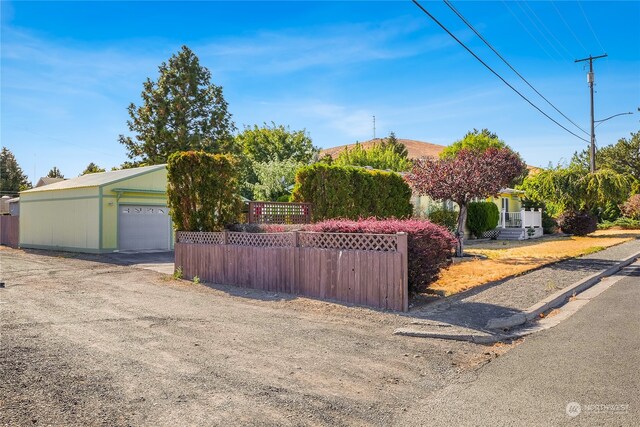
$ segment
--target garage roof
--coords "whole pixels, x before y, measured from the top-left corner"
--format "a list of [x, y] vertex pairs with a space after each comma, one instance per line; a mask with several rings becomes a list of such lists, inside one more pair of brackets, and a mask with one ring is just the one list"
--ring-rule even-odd
[[157, 165], [97, 173], [89, 174], [32, 189], [21, 192], [21, 194], [26, 193], [32, 193], [45, 191], [62, 190], [87, 187], [99, 187], [133, 177], [157, 170], [166, 168], [165, 164]]

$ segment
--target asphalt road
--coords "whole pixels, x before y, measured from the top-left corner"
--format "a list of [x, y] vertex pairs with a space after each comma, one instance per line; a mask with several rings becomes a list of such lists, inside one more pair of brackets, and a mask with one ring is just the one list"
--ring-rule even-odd
[[477, 376], [466, 384], [456, 384], [446, 388], [410, 408], [404, 419], [398, 422], [403, 425], [522, 426], [529, 425], [552, 426], [563, 425], [610, 426], [639, 426], [640, 420], [640, 264], [636, 264], [619, 273], [620, 280], [558, 326], [528, 337], [523, 343], [490, 364], [477, 371]]

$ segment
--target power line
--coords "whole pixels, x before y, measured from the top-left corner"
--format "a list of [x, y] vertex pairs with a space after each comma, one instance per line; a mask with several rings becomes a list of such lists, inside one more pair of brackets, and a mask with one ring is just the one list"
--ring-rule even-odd
[[551, 3], [554, 8], [561, 19], [567, 28], [574, 38], [582, 48], [586, 53], [588, 50], [580, 40], [572, 29], [571, 27], [565, 19], [561, 12], [555, 4], [553, 0], [551, 0]]
[[579, 0], [577, 2], [577, 3], [592, 33], [596, 41], [599, 45], [602, 51], [606, 51], [602, 45], [593, 28]]
[[473, 26], [451, 3], [449, 0], [443, 0], [446, 5], [480, 38], [514, 73], [519, 77], [537, 94], [543, 99], [556, 111], [580, 130], [587, 135], [590, 134], [563, 113], [550, 101], [544, 96], [526, 79], [491, 45]]
[[530, 10], [535, 18], [540, 24], [545, 31], [550, 35], [567, 54], [570, 59], [572, 55], [562, 42], [553, 34], [545, 24], [544, 21], [539, 18], [537, 14], [531, 6], [526, 2], [524, 2], [525, 6]]
[[522, 11], [526, 16], [529, 21], [532, 25], [544, 39], [551, 48], [563, 59], [563, 55], [556, 47], [547, 37], [538, 26], [534, 20], [532, 19], [530, 15], [524, 8], [521, 4], [521, 2], [516, 2], [517, 5]]
[[510, 84], [501, 76], [480, 58], [451, 32], [432, 15], [416, 0], [411, 0], [418, 7], [437, 24], [455, 40], [477, 60], [524, 100], [546, 117], [567, 132], [585, 142], [589, 142], [589, 141], [576, 134], [558, 122], [538, 107], [525, 96]]
[[555, 62], [558, 62], [557, 58], [551, 55], [545, 48], [538, 40], [538, 38], [533, 35], [529, 29], [520, 19], [513, 11], [508, 4], [508, 3], [503, 0], [502, 2], [505, 7], [519, 24], [529, 35], [534, 42], [547, 54], [547, 56]]

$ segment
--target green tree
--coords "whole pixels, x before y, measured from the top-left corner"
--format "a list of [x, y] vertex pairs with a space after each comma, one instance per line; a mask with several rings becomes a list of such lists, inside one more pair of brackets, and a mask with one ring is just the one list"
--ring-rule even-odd
[[396, 151], [396, 146], [389, 144], [377, 143], [365, 149], [361, 144], [357, 143], [351, 148], [347, 148], [339, 153], [333, 164], [345, 166], [369, 166], [375, 169], [398, 171], [396, 172], [406, 171], [411, 168], [411, 161], [405, 156], [403, 156]]
[[601, 148], [598, 152], [596, 158], [596, 163], [597, 167], [604, 167], [609, 168], [619, 173], [632, 175], [635, 179], [640, 182], [640, 131], [631, 134], [629, 139], [625, 138], [621, 138], [617, 143]]
[[290, 194], [295, 181], [296, 171], [305, 164], [291, 159], [286, 159], [284, 160], [275, 160], [263, 163], [254, 162], [253, 167], [257, 177], [257, 181], [253, 186], [254, 199], [261, 201], [276, 201], [283, 196]]
[[527, 177], [519, 188], [525, 191], [526, 198], [534, 202], [545, 202], [550, 214], [555, 217], [566, 211], [574, 212], [585, 211], [592, 211], [605, 208], [609, 202], [618, 204], [626, 200], [630, 194], [632, 179], [629, 175], [618, 173], [610, 169], [600, 169], [593, 173], [589, 173], [576, 165], [568, 167], [558, 166], [554, 168], [546, 169], [532, 176]]
[[[473, 131], [468, 132], [462, 139], [455, 142], [443, 150], [440, 154], [440, 159], [454, 159], [461, 150], [465, 150], [473, 152], [477, 154], [484, 153], [488, 148], [503, 149], [507, 149], [514, 153], [522, 160], [519, 154], [509, 147], [504, 141], [499, 138], [497, 134], [485, 128], [480, 131], [474, 128]], [[522, 183], [525, 178], [528, 174], [528, 168], [522, 169], [522, 174], [516, 177], [506, 185], [510, 187], [514, 187]]]
[[52, 178], [64, 178], [64, 176], [59, 169], [55, 166], [48, 172], [47, 177]]
[[264, 193], [254, 194], [259, 178], [253, 166], [260, 164], [266, 164], [270, 162], [281, 162], [289, 160], [295, 163], [309, 163], [318, 155], [319, 149], [313, 146], [311, 139], [304, 129], [292, 131], [288, 126], [277, 125], [273, 122], [269, 125], [265, 123], [260, 127], [256, 125], [252, 127], [246, 125], [243, 131], [236, 136], [236, 142], [243, 152], [240, 166], [242, 187], [241, 193], [245, 197], [251, 199], [257, 199], [264, 197]]
[[14, 195], [23, 190], [31, 188], [31, 186], [26, 175], [21, 168], [12, 152], [7, 147], [2, 147], [0, 154], [0, 195]]
[[589, 151], [585, 149], [579, 152], [575, 151], [573, 155], [568, 167], [581, 170], [585, 173], [588, 173], [590, 170], [590, 158]]
[[511, 148], [502, 140], [496, 134], [485, 128], [480, 131], [476, 129], [470, 131], [461, 139], [446, 147], [440, 154], [440, 158], [445, 159], [451, 159], [455, 157], [460, 150], [468, 150], [476, 152], [483, 152], [492, 147], [498, 149], [507, 148]]
[[130, 119], [127, 124], [134, 137], [120, 135], [119, 140], [127, 149], [129, 158], [136, 162], [141, 162], [149, 165], [165, 163], [171, 154], [180, 151], [199, 150], [211, 153], [234, 153], [238, 151], [232, 134], [235, 130], [235, 126], [227, 109], [228, 105], [223, 96], [222, 87], [211, 83], [211, 73], [207, 68], [200, 65], [198, 58], [187, 46], [183, 46], [181, 50], [159, 66], [159, 76], [157, 81], [146, 80], [142, 94], [142, 105], [138, 106], [132, 103], [128, 109]]
[[105, 168], [100, 168], [96, 163], [90, 162], [81, 174], [81, 176], [83, 175], [95, 173], [105, 172]]
[[236, 140], [238, 144], [242, 149], [243, 154], [251, 161], [261, 163], [273, 161], [281, 161], [291, 159], [297, 162], [309, 163], [320, 150], [312, 145], [312, 141], [305, 129], [295, 131], [291, 131], [289, 126], [277, 125], [273, 121], [270, 126], [265, 123], [260, 127], [254, 125], [253, 127], [245, 126], [243, 131], [236, 136]]
[[381, 141], [382, 148], [387, 148], [389, 147], [397, 154], [401, 157], [406, 159], [408, 156], [408, 151], [405, 145], [400, 142], [396, 137], [395, 132], [390, 132], [389, 136]]

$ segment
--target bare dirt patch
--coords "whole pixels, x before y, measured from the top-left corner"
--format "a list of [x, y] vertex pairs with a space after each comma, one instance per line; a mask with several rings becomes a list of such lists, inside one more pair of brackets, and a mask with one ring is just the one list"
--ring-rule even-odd
[[2, 249], [0, 253], [0, 274], [7, 287], [0, 290], [0, 320], [2, 339], [0, 350], [0, 424], [5, 425], [341, 425], [392, 425], [408, 406], [457, 381], [495, 357], [492, 350], [474, 344], [393, 336], [391, 331], [407, 322], [405, 316], [293, 297], [289, 295], [171, 280], [161, 274], [139, 269], [77, 259], [69, 255]]

